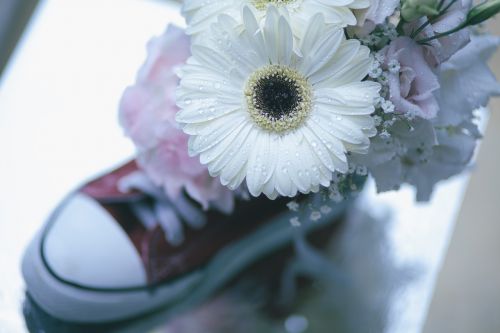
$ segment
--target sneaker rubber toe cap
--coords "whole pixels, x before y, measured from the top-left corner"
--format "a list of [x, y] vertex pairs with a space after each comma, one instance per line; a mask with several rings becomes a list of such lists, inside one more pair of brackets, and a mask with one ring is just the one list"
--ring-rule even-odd
[[97, 202], [84, 194], [76, 193], [66, 200], [56, 212], [46, 231], [42, 244], [45, 263], [54, 275], [63, 280], [87, 288], [119, 289], [144, 286], [147, 282], [146, 274], [140, 257], [136, 249], [126, 233], [110, 214]]

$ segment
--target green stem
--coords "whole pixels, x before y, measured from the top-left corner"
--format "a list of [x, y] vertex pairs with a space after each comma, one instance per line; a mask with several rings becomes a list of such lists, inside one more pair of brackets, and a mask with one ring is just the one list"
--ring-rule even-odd
[[432, 23], [433, 23], [440, 17], [445, 14], [448, 10], [457, 0], [453, 0], [443, 9], [441, 9], [445, 2], [445, 0], [441, 0], [441, 1], [438, 7], [439, 11], [439, 14], [434, 17], [430, 18], [415, 31], [412, 33], [410, 37], [413, 38], [417, 37], [426, 27]]
[[457, 0], [452, 0], [441, 12], [439, 16], [443, 15]]
[[445, 32], [434, 35], [434, 36], [423, 39], [417, 41], [417, 43], [422, 44], [424, 44], [436, 39], [438, 39], [449, 35], [461, 30], [466, 27], [467, 27], [467, 22], [463, 22], [463, 23], [456, 27], [452, 29]]
[[413, 39], [414, 38], [418, 36], [427, 26], [431, 24], [431, 20], [429, 18], [425, 23], [421, 25], [418, 29], [413, 32], [410, 37]]
[[401, 35], [405, 34], [404, 33], [403, 26], [406, 22], [402, 17], [400, 17], [400, 21], [399, 21], [397, 26], [396, 27], [396, 31]]
[[438, 9], [441, 10], [441, 9], [444, 4], [446, 0], [441, 0], [438, 6]]

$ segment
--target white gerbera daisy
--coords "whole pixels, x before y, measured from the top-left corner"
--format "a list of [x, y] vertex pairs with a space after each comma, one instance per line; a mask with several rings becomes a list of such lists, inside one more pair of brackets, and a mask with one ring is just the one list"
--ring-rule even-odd
[[344, 27], [348, 25], [355, 25], [357, 21], [352, 9], [362, 9], [370, 7], [370, 0], [185, 0], [182, 9], [188, 25], [186, 32], [189, 34], [196, 34], [207, 30], [211, 24], [215, 22], [218, 15], [223, 13], [233, 17], [239, 17], [244, 6], [249, 5], [255, 8], [259, 22], [264, 18], [267, 7], [274, 6], [280, 10], [285, 10], [290, 13], [292, 26], [294, 33], [299, 34], [309, 19], [318, 13], [322, 13], [325, 17], [325, 22], [340, 25]]
[[[325, 24], [323, 15], [319, 14], [312, 18], [306, 28], [303, 40], [299, 43], [293, 38], [290, 23], [273, 7], [268, 7], [265, 25], [260, 29], [256, 17], [248, 7], [243, 10], [243, 31], [236, 34], [234, 28], [238, 23], [227, 15], [221, 15], [202, 45], [195, 43], [192, 47], [192, 56], [181, 70], [181, 79], [176, 98], [180, 110], [176, 118], [185, 132], [191, 136], [189, 143], [190, 155], [200, 155], [200, 161], [208, 166], [211, 175], [220, 177], [221, 183], [235, 190], [245, 178], [250, 193], [255, 196], [264, 193], [271, 198], [281, 196], [295, 196], [298, 192], [307, 193], [329, 185], [334, 171], [345, 173], [348, 169], [346, 152], [366, 153], [370, 144], [369, 137], [376, 134], [372, 117], [374, 99], [378, 96], [380, 84], [363, 80], [371, 66], [369, 50], [356, 40], [346, 40], [342, 28]], [[294, 49], [303, 55], [298, 56]]]

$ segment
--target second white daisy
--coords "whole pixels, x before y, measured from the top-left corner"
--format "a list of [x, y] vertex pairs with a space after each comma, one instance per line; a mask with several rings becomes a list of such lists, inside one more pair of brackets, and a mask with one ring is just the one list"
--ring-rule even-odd
[[191, 136], [189, 143], [190, 155], [200, 155], [200, 161], [208, 166], [211, 175], [220, 177], [221, 183], [235, 190], [245, 179], [251, 195], [257, 196], [263, 193], [272, 198], [283, 196], [295, 196], [298, 192], [307, 193], [329, 185], [334, 171], [347, 172], [347, 152], [366, 153], [370, 143], [369, 137], [376, 134], [371, 114], [374, 110], [373, 102], [380, 89], [378, 83], [363, 81], [371, 65], [368, 49], [355, 40], [345, 40], [343, 29], [325, 24], [321, 13], [309, 20], [303, 40], [297, 44], [286, 16], [281, 16], [274, 7], [269, 7], [264, 26], [261, 30], [253, 11], [245, 7], [243, 14], [243, 32], [236, 34], [234, 28], [238, 23], [226, 15], [219, 16], [218, 22], [212, 25], [209, 40], [192, 46], [192, 56], [182, 70], [180, 86], [177, 91], [177, 103], [181, 110], [176, 118], [185, 132]]
[[232, 17], [240, 17], [242, 8], [246, 6], [250, 6], [255, 9], [255, 13], [259, 21], [266, 17], [266, 12], [269, 7], [274, 7], [283, 12], [289, 13], [290, 20], [293, 30], [296, 35], [301, 36], [306, 22], [316, 14], [321, 13], [325, 16], [326, 23], [339, 25], [343, 27], [350, 25], [356, 25], [357, 20], [353, 10], [368, 9], [371, 3], [370, 0], [184, 0], [182, 10], [183, 15], [186, 19], [188, 25], [186, 32], [190, 35], [198, 34], [209, 29], [210, 25], [216, 21], [219, 14], [226, 14]]

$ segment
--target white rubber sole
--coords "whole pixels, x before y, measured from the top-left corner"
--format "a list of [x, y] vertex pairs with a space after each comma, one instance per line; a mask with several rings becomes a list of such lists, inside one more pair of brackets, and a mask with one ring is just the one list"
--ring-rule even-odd
[[[295, 233], [300, 231], [307, 233], [327, 225], [344, 213], [350, 200], [338, 205], [330, 212], [317, 221], [303, 224], [300, 229], [291, 226], [289, 220], [296, 213], [284, 212], [273, 221], [261, 227], [247, 237], [225, 247], [204, 267], [171, 281], [163, 283], [153, 288], [149, 287], [117, 290], [99, 290], [75, 285], [61, 280], [48, 269], [42, 257], [41, 246], [42, 232], [36, 236], [25, 253], [22, 264], [22, 270], [28, 291], [39, 306], [52, 316], [61, 320], [79, 323], [102, 323], [126, 320], [164, 307], [162, 319], [170, 314], [174, 314], [201, 302], [251, 264], [291, 242]], [[308, 220], [308, 216], [299, 216], [304, 221]]]

